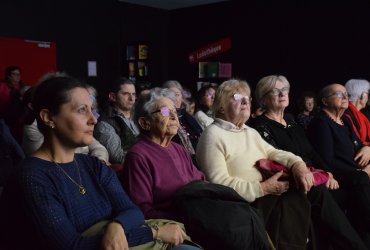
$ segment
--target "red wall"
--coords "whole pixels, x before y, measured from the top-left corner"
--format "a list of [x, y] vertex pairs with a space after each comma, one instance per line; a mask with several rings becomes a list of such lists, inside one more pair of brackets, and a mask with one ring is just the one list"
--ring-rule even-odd
[[4, 71], [7, 66], [13, 65], [21, 67], [22, 81], [28, 85], [34, 85], [46, 73], [55, 71], [57, 70], [56, 61], [56, 45], [54, 42], [34, 41], [12, 38], [8, 38], [0, 37], [0, 78], [4, 80]]

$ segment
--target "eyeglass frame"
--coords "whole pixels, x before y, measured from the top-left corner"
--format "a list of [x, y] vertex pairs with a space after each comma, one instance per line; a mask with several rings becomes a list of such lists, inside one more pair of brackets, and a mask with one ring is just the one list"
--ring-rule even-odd
[[205, 93], [205, 95], [203, 95], [209, 99], [215, 99], [215, 94], [213, 93]]
[[270, 94], [270, 93], [275, 96], [276, 96], [288, 94], [290, 93], [290, 87], [284, 87], [280, 89], [278, 88], [273, 88], [267, 93]]
[[150, 113], [152, 114], [160, 112], [162, 116], [167, 117], [169, 117], [171, 113], [175, 114], [177, 117], [178, 112], [177, 114], [177, 109], [175, 108], [171, 109], [167, 107], [163, 107], [159, 109], [152, 112]]
[[245, 96], [239, 93], [236, 93], [232, 95], [233, 99], [236, 101], [240, 101], [242, 102], [244, 100], [246, 104], [250, 105], [252, 101], [252, 98], [250, 96], [246, 95]]
[[325, 97], [327, 98], [333, 96], [335, 96], [342, 99], [349, 99], [349, 94], [346, 92], [337, 91], [333, 93], [326, 96]]

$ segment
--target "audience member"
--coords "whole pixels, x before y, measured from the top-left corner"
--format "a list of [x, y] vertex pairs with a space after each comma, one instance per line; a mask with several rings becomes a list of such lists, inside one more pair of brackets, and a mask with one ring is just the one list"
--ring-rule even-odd
[[143, 95], [147, 94], [149, 93], [151, 88], [153, 87], [151, 82], [147, 81], [138, 81], [136, 84], [137, 89], [140, 97], [140, 95]]
[[[17, 243], [21, 243], [28, 248], [39, 249], [125, 249], [151, 242], [156, 239], [176, 245], [181, 244], [186, 236], [184, 232], [179, 225], [167, 224], [161, 227], [150, 227], [145, 224], [142, 212], [132, 203], [119, 183], [115, 173], [96, 158], [74, 153], [76, 147], [85, 146], [91, 143], [93, 138], [93, 131], [96, 120], [91, 111], [91, 99], [86, 85], [68, 77], [55, 77], [40, 83], [35, 92], [34, 110], [37, 115], [38, 125], [45, 138], [43, 145], [30, 157], [23, 161], [19, 179], [21, 190], [18, 194], [30, 223], [30, 231], [20, 233], [28, 220], [22, 221], [21, 228], [18, 223], [12, 226], [18, 228], [16, 235], [18, 242], [13, 242], [13, 247]], [[36, 231], [35, 245], [23, 240]], [[12, 224], [18, 218], [12, 217]], [[195, 249], [186, 247], [180, 249]], [[1, 225], [6, 228], [6, 223]], [[22, 217], [22, 213], [16, 216]], [[22, 240], [18, 239], [22, 234]]]
[[308, 131], [309, 138], [312, 144], [315, 149], [330, 168], [330, 171], [338, 181], [340, 185], [340, 189], [334, 194], [337, 201], [347, 212], [347, 215], [363, 239], [368, 248], [370, 248], [370, 182], [369, 147], [362, 144], [353, 131], [352, 126], [347, 117], [343, 115], [348, 106], [348, 95], [344, 86], [337, 84], [331, 84], [322, 89], [320, 96], [322, 108], [311, 122]]
[[[30, 155], [34, 153], [43, 144], [44, 140], [44, 136], [39, 130], [37, 124], [36, 115], [33, 111], [33, 95], [36, 87], [31, 87], [26, 91], [22, 100], [24, 106], [27, 111], [27, 116], [25, 117], [23, 131], [22, 147], [26, 155]], [[75, 153], [89, 154], [98, 158], [105, 163], [109, 165], [109, 159], [108, 152], [103, 145], [102, 145], [93, 137], [93, 142], [87, 146], [81, 147], [76, 147]], [[59, 76], [68, 77], [68, 74], [56, 72], [58, 73], [48, 74], [43, 77], [41, 81], [46, 80], [50, 78]], [[88, 86], [88, 91], [91, 91], [91, 86]], [[94, 109], [92, 112], [94, 113]]]
[[[217, 90], [213, 107], [215, 118], [215, 122], [206, 128], [200, 138], [197, 150], [197, 159], [200, 167], [211, 182], [228, 186], [235, 189], [244, 199], [250, 202], [261, 210], [264, 216], [267, 230], [275, 246], [279, 249], [305, 249], [306, 247], [310, 223], [310, 204], [305, 194], [310, 191], [315, 182], [314, 177], [300, 157], [289, 152], [277, 149], [264, 141], [257, 131], [245, 125], [250, 115], [250, 88], [245, 81], [231, 79], [221, 84]], [[288, 180], [279, 180], [284, 172], [279, 172], [264, 181], [256, 166], [258, 160], [266, 159], [274, 161], [290, 169], [295, 185], [289, 185]], [[319, 201], [313, 205], [320, 205]]]
[[306, 130], [310, 122], [314, 116], [316, 111], [316, 100], [315, 93], [314, 93], [310, 91], [306, 91], [304, 92], [303, 92], [298, 100], [298, 104], [299, 112], [297, 116], [296, 115], [297, 123], [300, 125]]
[[350, 121], [353, 129], [356, 135], [361, 141], [365, 145], [370, 146], [370, 123], [367, 117], [360, 111], [366, 107], [369, 97], [370, 84], [367, 80], [357, 79], [350, 79], [345, 85], [349, 98], [349, 102], [348, 109], [346, 109], [345, 114]]
[[198, 123], [202, 128], [203, 129], [209, 125], [214, 122], [212, 111], [212, 107], [217, 87], [215, 85], [211, 84], [210, 85], [206, 85], [202, 86], [197, 93], [197, 110], [194, 116]]
[[[184, 222], [191, 235], [207, 249], [251, 249], [251, 243], [258, 245], [251, 237], [257, 235], [258, 229], [263, 232], [261, 241], [265, 243], [266, 233], [263, 228], [263, 223], [259, 223], [250, 220], [249, 205], [230, 188], [220, 187], [204, 182], [204, 175], [194, 165], [188, 152], [180, 145], [171, 141], [176, 134], [179, 127], [174, 92], [168, 89], [155, 88], [146, 96], [139, 98], [135, 110], [135, 119], [139, 125], [141, 132], [138, 142], [128, 151], [124, 165], [122, 178], [121, 182], [134, 202], [141, 208], [146, 218], [167, 218], [178, 219]], [[179, 197], [179, 190], [185, 196], [177, 199], [183, 205], [174, 206], [175, 197]], [[189, 198], [189, 193], [196, 193], [193, 199]], [[243, 247], [235, 248], [235, 244]], [[264, 249], [256, 246], [254, 249]], [[211, 207], [212, 213], [208, 212]], [[253, 235], [252, 230], [256, 230]]]
[[[263, 115], [257, 117], [252, 125], [268, 143], [276, 148], [291, 152], [301, 157], [308, 166], [319, 168], [330, 171], [329, 167], [314, 150], [307, 138], [304, 129], [296, 123], [291, 115], [284, 113], [289, 104], [289, 95], [290, 85], [288, 81], [284, 76], [278, 75], [271, 75], [262, 78], [257, 84], [255, 95], [258, 103], [266, 109]], [[333, 245], [335, 249], [357, 249], [361, 241], [359, 237], [347, 220], [344, 214], [340, 209], [331, 195], [325, 187], [321, 185], [313, 188], [306, 194], [311, 203], [311, 215], [315, 228], [315, 233], [318, 249], [322, 248], [329, 243]], [[329, 171], [329, 179], [326, 183], [327, 189], [339, 189], [338, 183]]]
[[23, 115], [24, 111], [23, 106], [21, 102], [20, 90], [23, 85], [21, 78], [21, 71], [20, 67], [16, 66], [10, 66], [5, 69], [5, 77], [4, 81], [0, 82], [0, 114], [4, 119], [5, 122], [8, 126], [12, 134], [19, 144], [21, 144], [22, 140]]
[[97, 99], [98, 94], [96, 89], [93, 86], [89, 85], [88, 86], [88, 91], [90, 95], [92, 104], [92, 111], [94, 115], [95, 118], [98, 119], [100, 115], [98, 112], [99, 112], [99, 109]]
[[195, 163], [195, 151], [198, 141], [199, 137], [202, 132], [202, 129], [198, 123], [194, 118], [194, 117], [187, 113], [183, 105], [183, 89], [181, 85], [178, 81], [173, 80], [169, 80], [164, 83], [162, 87], [167, 88], [175, 92], [176, 97], [176, 101], [175, 103], [180, 124], [177, 134], [174, 136], [173, 140], [178, 143], [184, 146], [190, 154]]
[[139, 130], [134, 122], [132, 118], [132, 111], [136, 98], [136, 92], [134, 83], [130, 80], [126, 78], [120, 78], [116, 80], [109, 93], [109, 104], [101, 111], [99, 119], [94, 131], [94, 137], [108, 150], [110, 163], [123, 163], [128, 149], [136, 142], [136, 137], [139, 133]]

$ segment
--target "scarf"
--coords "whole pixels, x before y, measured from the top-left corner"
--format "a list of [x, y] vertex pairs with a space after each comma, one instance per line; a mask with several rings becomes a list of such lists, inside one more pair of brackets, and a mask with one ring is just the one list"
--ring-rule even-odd
[[345, 114], [349, 119], [351, 122], [355, 133], [364, 145], [370, 145], [370, 123], [367, 117], [361, 112], [351, 103], [349, 103], [349, 106]]

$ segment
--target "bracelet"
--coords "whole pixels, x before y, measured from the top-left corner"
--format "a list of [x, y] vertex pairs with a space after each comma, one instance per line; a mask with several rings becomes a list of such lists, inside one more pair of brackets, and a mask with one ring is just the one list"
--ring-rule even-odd
[[159, 236], [159, 228], [157, 224], [155, 224], [151, 226], [156, 232], [156, 235], [155, 240], [159, 243], [163, 243], [163, 242]]

